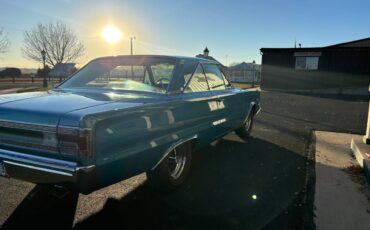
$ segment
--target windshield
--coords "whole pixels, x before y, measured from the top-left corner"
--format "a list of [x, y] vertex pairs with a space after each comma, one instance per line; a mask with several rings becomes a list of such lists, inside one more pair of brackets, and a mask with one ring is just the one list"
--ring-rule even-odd
[[144, 91], [161, 93], [165, 93], [170, 82], [175, 68], [175, 60], [164, 58], [153, 57], [149, 58], [125, 57], [113, 57], [111, 58], [97, 59], [88, 64], [58, 88], [96, 88], [118, 90], [125, 90]]

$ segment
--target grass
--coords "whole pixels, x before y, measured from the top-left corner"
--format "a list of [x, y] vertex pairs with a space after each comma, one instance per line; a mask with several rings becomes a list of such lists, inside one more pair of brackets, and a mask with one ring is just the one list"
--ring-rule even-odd
[[52, 88], [48, 87], [47, 88], [39, 87], [28, 87], [30, 88], [26, 88], [18, 90], [17, 93], [33, 92], [37, 92], [50, 90]]
[[[231, 83], [233, 86], [238, 87], [244, 89], [252, 88], [252, 84], [248, 83]], [[255, 84], [255, 87], [259, 87], [259, 84]]]

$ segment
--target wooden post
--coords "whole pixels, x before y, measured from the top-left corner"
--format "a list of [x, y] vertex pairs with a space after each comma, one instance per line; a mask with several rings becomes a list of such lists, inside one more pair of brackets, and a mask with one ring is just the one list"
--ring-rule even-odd
[[[363, 142], [366, 144], [370, 144], [370, 100], [369, 102], [368, 117], [367, 121], [367, 125], [366, 134], [363, 138]], [[369, 86], [369, 92], [370, 90], [370, 84]]]

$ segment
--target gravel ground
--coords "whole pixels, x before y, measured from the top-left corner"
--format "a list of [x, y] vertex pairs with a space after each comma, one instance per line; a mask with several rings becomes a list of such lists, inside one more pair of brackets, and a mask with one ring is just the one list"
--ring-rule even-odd
[[[79, 194], [78, 200], [73, 223], [75, 224], [82, 221], [93, 214], [102, 210], [105, 204], [108, 199], [120, 199], [142, 184], [146, 181], [146, 174], [140, 174], [140, 175], [99, 190], [87, 195]], [[1, 178], [0, 179], [0, 227], [23, 200], [31, 191], [36, 185], [29, 183], [13, 179]]]
[[2, 225], [28, 193], [32, 190], [34, 186], [33, 184], [17, 180], [12, 179], [2, 178], [0, 176], [0, 226]]
[[80, 194], [78, 200], [74, 221], [74, 225], [82, 221], [93, 214], [97, 213], [102, 210], [105, 204], [108, 199], [117, 199], [117, 200], [121, 199], [146, 181], [146, 177], [145, 173], [136, 176], [131, 178], [127, 180], [121, 182], [99, 190], [87, 195]]

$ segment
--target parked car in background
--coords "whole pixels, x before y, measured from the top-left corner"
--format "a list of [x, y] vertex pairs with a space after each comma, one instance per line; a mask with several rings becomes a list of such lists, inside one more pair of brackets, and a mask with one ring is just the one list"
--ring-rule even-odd
[[41, 184], [57, 184], [86, 194], [143, 172], [147, 172], [148, 182], [161, 190], [173, 190], [183, 183], [190, 169], [192, 155], [200, 148], [234, 130], [243, 138], [247, 138], [251, 131], [254, 117], [259, 112], [259, 91], [255, 89], [242, 90], [231, 85], [215, 61], [198, 58], [164, 56], [136, 55], [98, 58], [89, 63], [52, 91], [7, 95], [0, 97], [0, 175]]

